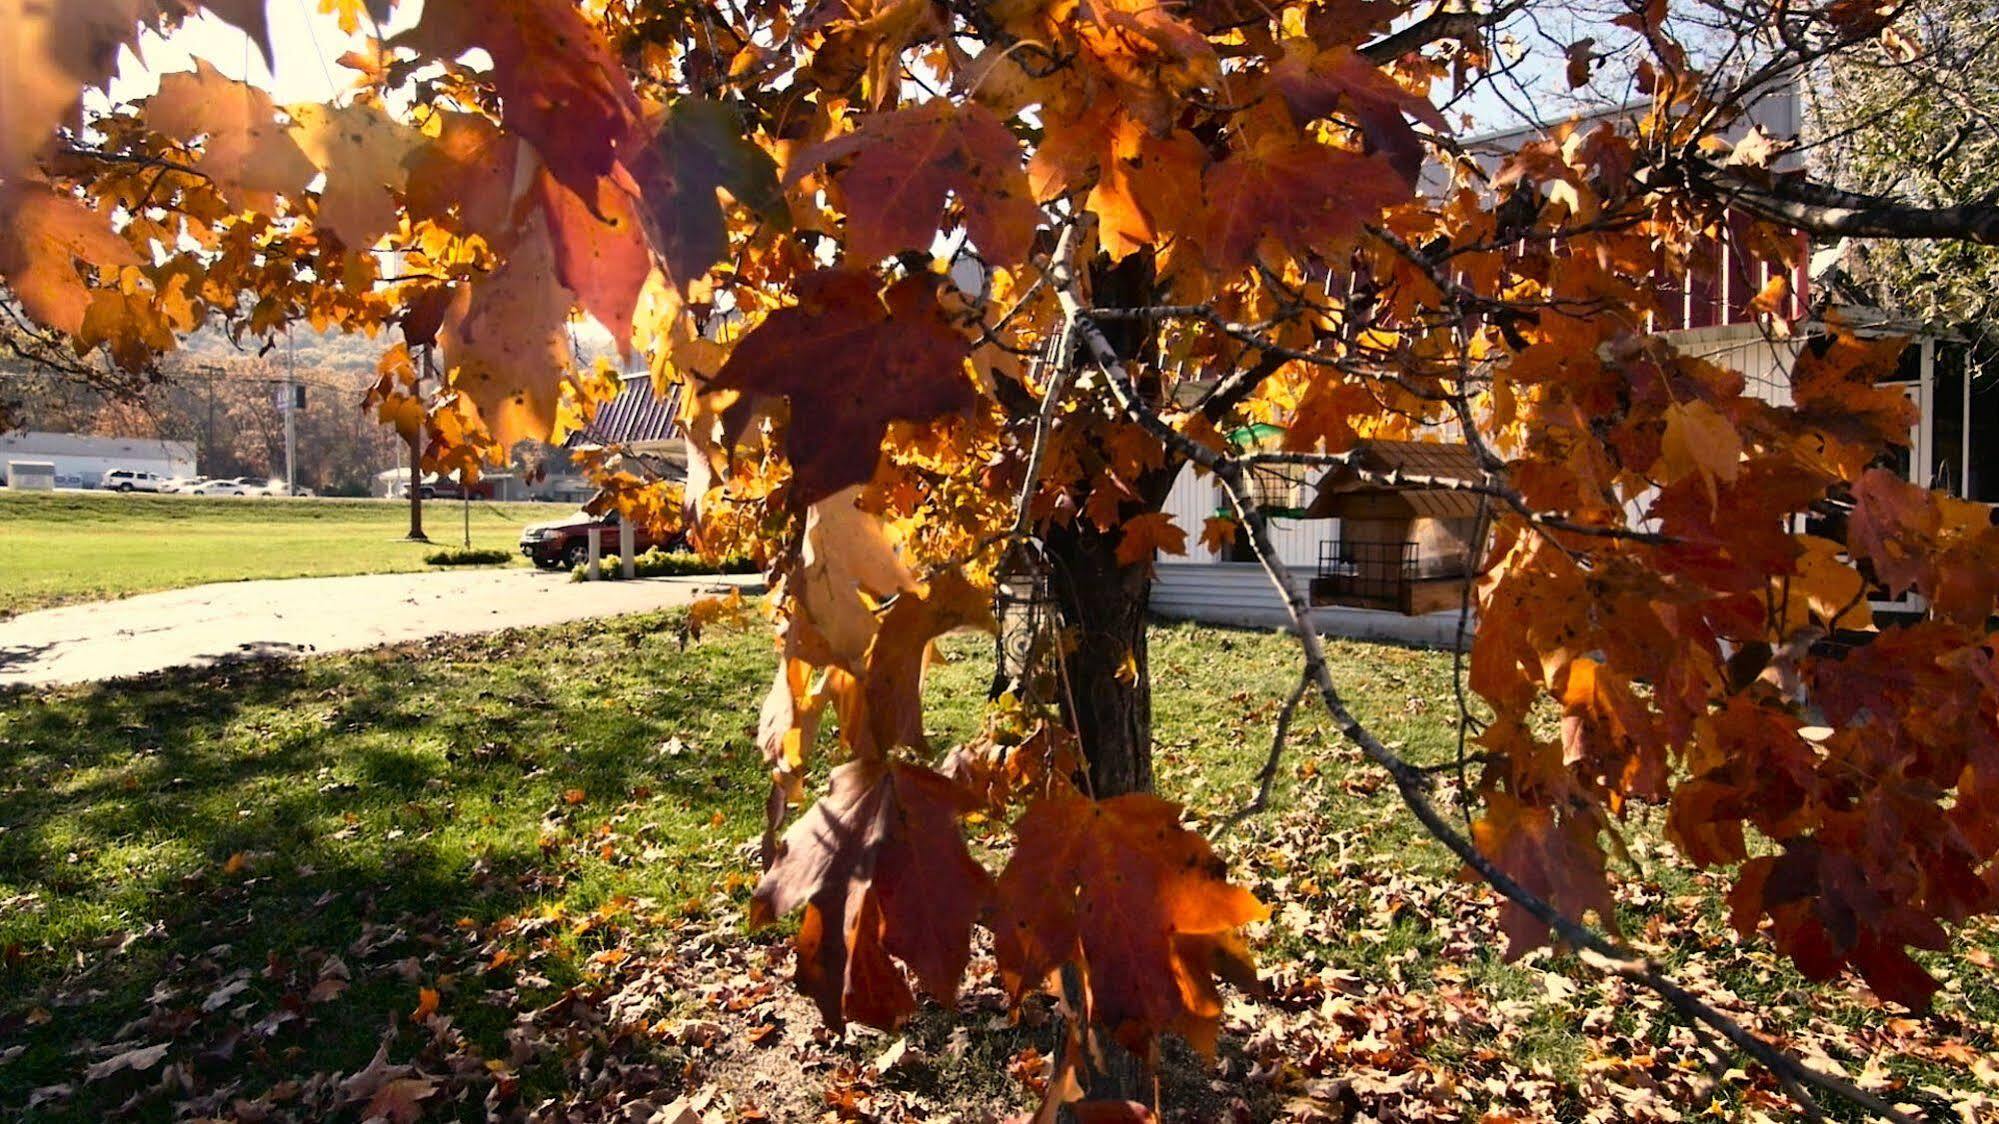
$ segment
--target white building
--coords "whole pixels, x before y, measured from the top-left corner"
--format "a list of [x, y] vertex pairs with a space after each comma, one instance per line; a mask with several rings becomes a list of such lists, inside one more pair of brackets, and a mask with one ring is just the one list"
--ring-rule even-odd
[[[525, 485], [517, 474], [509, 472], [482, 472], [470, 490], [472, 499], [516, 502], [531, 498]], [[409, 468], [399, 467], [374, 474], [369, 492], [374, 499], [407, 499], [408, 492]], [[444, 476], [434, 473], [423, 473], [421, 480], [427, 498], [463, 499], [455, 474]]]
[[[1962, 343], [1908, 325], [1882, 320], [1869, 324], [1857, 312], [1848, 316], [1856, 331], [1910, 336], [1899, 370], [1879, 385], [1899, 387], [1917, 407], [1916, 420], [1896, 467], [1911, 482], [1983, 503], [1999, 503], [1999, 385], [1979, 382]], [[1215, 553], [1193, 539], [1205, 520], [1228, 506], [1212, 478], [1188, 467], [1176, 481], [1163, 509], [1190, 535], [1186, 556], [1158, 556], [1150, 606], [1162, 616], [1252, 627], [1287, 626], [1285, 610], [1262, 567], [1247, 552], [1246, 541], [1229, 553]], [[1750, 394], [1780, 406], [1791, 403], [1790, 372], [1804, 346], [1825, 331], [1823, 323], [1801, 322], [1788, 337], [1774, 338], [1758, 323], [1740, 320], [1682, 328], [1666, 334], [1679, 350], [1743, 373]], [[1395, 611], [1320, 605], [1312, 610], [1321, 630], [1329, 635], [1451, 646], [1458, 638], [1459, 612], [1446, 610], [1409, 616]], [[1270, 538], [1302, 594], [1326, 571], [1331, 547], [1343, 538], [1339, 519], [1279, 517], [1268, 520]], [[1295, 511], [1309, 508], [1318, 497], [1316, 484], [1302, 484], [1284, 506]], [[1451, 435], [1439, 430], [1431, 438], [1446, 441]], [[1634, 504], [1634, 519], [1640, 519], [1644, 504]]]
[[193, 477], [196, 469], [196, 449], [192, 442], [38, 432], [0, 433], [0, 465], [12, 460], [50, 462], [56, 466], [56, 486], [66, 488], [99, 488], [104, 473], [116, 468], [150, 472], [169, 477]]
[[[1801, 265], [1775, 321], [1758, 313], [1750, 304], [1770, 279], [1769, 265], [1734, 252], [1738, 229], [1731, 223], [1688, 275], [1661, 279], [1665, 310], [1651, 326], [1682, 352], [1743, 373], [1751, 394], [1781, 406], [1791, 402], [1790, 373], [1806, 342], [1826, 333], [1826, 324], [1803, 318], [1815, 278]], [[1963, 343], [1865, 310], [1848, 310], [1845, 319], [1860, 333], [1910, 336], [1898, 373], [1881, 384], [1900, 386], [1919, 411], [1897, 468], [1912, 482], [1980, 502], [1999, 503], [1999, 384], [1978, 380]], [[1263, 569], [1240, 548], [1232, 555], [1217, 554], [1192, 540], [1205, 519], [1225, 507], [1213, 481], [1189, 467], [1176, 481], [1164, 509], [1190, 537], [1186, 557], [1158, 556], [1151, 605], [1162, 616], [1248, 626], [1281, 626], [1289, 622]], [[1323, 606], [1312, 610], [1321, 630], [1332, 635], [1443, 645], [1456, 643], [1460, 623], [1458, 611], [1410, 615], [1384, 610]], [[1303, 593], [1326, 568], [1342, 535], [1338, 519], [1271, 518], [1267, 530]], [[1775, 137], [1797, 135], [1802, 117], [1795, 90], [1781, 89], [1754, 106], [1750, 118]], [[1465, 148], [1490, 169], [1541, 131], [1525, 129], [1468, 140]], [[1294, 510], [1309, 508], [1317, 496], [1313, 483], [1282, 506]], [[1601, 120], [1630, 114], [1629, 108], [1606, 111]], [[1439, 430], [1429, 438], [1450, 441], [1454, 435]]]
[[[1248, 627], [1289, 627], [1289, 615], [1265, 571], [1249, 552], [1247, 537], [1240, 534], [1230, 551], [1216, 553], [1192, 537], [1206, 518], [1227, 510], [1226, 500], [1214, 479], [1189, 467], [1183, 470], [1170, 492], [1163, 510], [1190, 533], [1186, 556], [1158, 556], [1150, 605], [1161, 616]], [[1314, 601], [1312, 586], [1334, 564], [1331, 551], [1342, 539], [1340, 518], [1309, 518], [1302, 513], [1320, 498], [1316, 486], [1301, 483], [1282, 503], [1295, 517], [1271, 516], [1266, 521], [1266, 531], [1300, 595]], [[1314, 624], [1326, 635], [1440, 646], [1456, 644], [1460, 614], [1442, 610], [1409, 615], [1396, 610], [1320, 604], [1311, 609]]]

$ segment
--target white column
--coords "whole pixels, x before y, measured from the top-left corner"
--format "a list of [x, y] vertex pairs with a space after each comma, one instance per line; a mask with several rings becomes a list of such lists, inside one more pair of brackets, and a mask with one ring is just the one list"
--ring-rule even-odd
[[633, 526], [629, 519], [621, 519], [619, 525], [619, 547], [622, 578], [629, 579], [635, 577], [635, 535]]
[[593, 528], [588, 532], [587, 553], [586, 580], [594, 581], [601, 580], [601, 540], [597, 529]]

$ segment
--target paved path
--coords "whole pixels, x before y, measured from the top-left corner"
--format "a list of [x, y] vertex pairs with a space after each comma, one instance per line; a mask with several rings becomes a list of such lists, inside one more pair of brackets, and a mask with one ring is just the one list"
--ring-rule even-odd
[[510, 569], [232, 582], [27, 613], [0, 622], [0, 687], [100, 681], [228, 659], [358, 649], [438, 636], [542, 625], [684, 605], [724, 584], [747, 584], [743, 577], [662, 578], [596, 583], [572, 581], [569, 574]]

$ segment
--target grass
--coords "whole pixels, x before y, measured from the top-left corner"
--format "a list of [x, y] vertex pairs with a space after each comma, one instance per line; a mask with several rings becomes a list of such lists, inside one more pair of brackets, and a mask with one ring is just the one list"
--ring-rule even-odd
[[[690, 975], [624, 966], [635, 990], [658, 975], [654, 1028], [766, 1002], [785, 989], [783, 955], [761, 945], [731, 961], [753, 880], [766, 782], [751, 740], [772, 654], [764, 633], [719, 627], [683, 650], [679, 615], [669, 613], [213, 672], [168, 674], [129, 684], [0, 697], [0, 1116], [27, 1106], [39, 1088], [71, 1086], [47, 1118], [96, 1119], [145, 1085], [128, 1074], [81, 1083], [102, 1042], [175, 1038], [208, 1082], [245, 1097], [365, 1066], [388, 1026], [406, 1042], [429, 989], [449, 1023], [414, 1058], [434, 1073], [443, 1039], [519, 1083], [521, 1103], [583, 1084], [578, 1057], [507, 1067], [512, 1034], [618, 970], [621, 959], [682, 933], [661, 957]], [[1488, 909], [1319, 714], [1301, 713], [1277, 795], [1279, 808], [1230, 844], [1235, 868], [1280, 915], [1253, 933], [1261, 958], [1288, 990], [1347, 971], [1407, 1003], [1456, 978], [1515, 1020], [1495, 1038], [1470, 1017], [1426, 1048], [1427, 1065], [1480, 1067], [1500, 1048], [1511, 1065], [1572, 1084], [1604, 1064], [1601, 1031], [1545, 997], [1548, 956], [1506, 965], [1494, 950]], [[1296, 671], [1295, 650], [1280, 636], [1173, 625], [1152, 632], [1158, 783], [1199, 819], [1215, 822], [1251, 792], [1271, 720]], [[1712, 981], [1755, 1005], [1863, 1035], [1882, 1013], [1838, 988], [1825, 995], [1723, 936], [1711, 888], [1690, 925], [1682, 896], [1700, 889], [1691, 874], [1660, 869], [1644, 880], [1652, 901], [1623, 919], [1634, 934], [1660, 915], [1687, 932], [1660, 940], [1660, 956], [1714, 964]], [[1448, 657], [1399, 647], [1332, 643], [1334, 669], [1364, 721], [1419, 763], [1447, 762], [1455, 751]], [[932, 742], [948, 747], [978, 730], [991, 665], [985, 640], [953, 637], [926, 687]], [[951, 1019], [932, 1019], [909, 1032], [939, 1062], [931, 1077], [963, 1100], [1022, 1101], [1006, 1055], [950, 1048]], [[1999, 1004], [1976, 970], [1961, 967], [1940, 1012], [1990, 1039]], [[225, 1016], [246, 1024], [288, 1011], [311, 1022], [253, 1051], [200, 1045]], [[694, 1072], [676, 1037], [640, 1048], [594, 1024], [593, 1065], [634, 1049], [647, 1074]], [[993, 1014], [976, 1020], [972, 1039], [1021, 1049], [1048, 1036]], [[1635, 1012], [1586, 989], [1583, 999], [1633, 1037], [1662, 1033]], [[1918, 1057], [1884, 1063], [1913, 1082], [1963, 1080]], [[352, 979], [325, 999], [298, 999], [334, 962]], [[1654, 854], [1657, 825], [1634, 824], [1635, 853]], [[165, 1119], [165, 1097], [135, 1101], [140, 1118]], [[860, 1045], [842, 1080], [882, 1047]], [[1236, 1029], [1225, 1055], [1256, 1035]]]
[[[404, 503], [365, 500], [225, 498], [79, 493], [16, 493], [0, 490], [0, 616], [62, 604], [232, 580], [412, 571], [425, 570], [428, 545], [404, 541], [408, 511]], [[521, 526], [571, 511], [562, 505], [471, 503], [470, 508], [472, 547], [505, 551], [512, 559]], [[462, 544], [463, 513], [451, 502], [426, 507], [426, 527], [440, 544]]]
[[[15, 949], [1, 988], [14, 1021], [51, 1008], [59, 1014], [26, 1032], [27, 1052], [0, 1073], [0, 1106], [23, 1104], [26, 1089], [73, 1078], [75, 1045], [105, 1039], [143, 1007], [148, 990], [226, 933], [230, 961], [260, 964], [312, 950], [348, 950], [367, 921], [421, 914], [483, 922], [560, 905], [586, 912], [622, 894], [683, 899], [711, 875], [679, 860], [618, 866], [589, 853], [567, 874], [510, 882], [509, 876], [550, 866], [544, 844], [566, 819], [601, 816], [642, 789], [646, 834], [667, 841], [676, 860], [699, 848], [717, 817], [739, 826], [757, 817], [759, 769], [744, 751], [744, 715], [753, 716], [767, 650], [750, 642], [709, 646], [682, 660], [661, 617], [532, 637], [511, 633], [467, 643], [269, 666], [230, 677], [167, 677], [151, 686], [17, 698], [0, 717], [0, 949]], [[363, 980], [341, 997], [305, 1052], [272, 1070], [353, 1067], [372, 1053], [384, 1010], [414, 1006], [414, 985]], [[82, 956], [98, 997], [69, 1009], [47, 991]], [[506, 1024], [468, 1004], [476, 1031], [496, 1035]], [[656, 752], [670, 734], [699, 750], [671, 759]], [[106, 944], [150, 929], [161, 934], [112, 954]]]

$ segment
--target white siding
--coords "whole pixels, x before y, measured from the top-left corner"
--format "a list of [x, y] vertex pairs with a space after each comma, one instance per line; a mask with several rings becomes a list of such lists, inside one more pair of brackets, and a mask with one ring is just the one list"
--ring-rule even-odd
[[[1150, 607], [1160, 616], [1247, 627], [1284, 627], [1289, 622], [1282, 602], [1260, 565], [1253, 562], [1227, 562], [1197, 541], [1204, 522], [1223, 506], [1212, 479], [1188, 467], [1176, 481], [1163, 510], [1188, 534], [1188, 556], [1159, 556]], [[1320, 632], [1335, 636], [1448, 646], [1456, 641], [1456, 613], [1409, 617], [1397, 613], [1322, 606], [1313, 610], [1313, 619]], [[1281, 560], [1288, 566], [1301, 594], [1317, 571], [1319, 542], [1338, 536], [1338, 520], [1271, 519], [1269, 530]]]
[[1665, 337], [1683, 353], [1741, 373], [1747, 382], [1746, 393], [1780, 407], [1792, 405], [1790, 373], [1804, 341], [1801, 337], [1769, 338], [1757, 324], [1736, 324], [1666, 333]]
[[[1150, 608], [1163, 617], [1243, 627], [1281, 628], [1289, 626], [1288, 615], [1262, 567], [1253, 563], [1162, 561], [1158, 563]], [[1448, 612], [1409, 617], [1393, 612], [1320, 605], [1310, 611], [1315, 626], [1322, 634], [1353, 639], [1380, 640], [1435, 646], [1452, 646], [1456, 641], [1458, 614]], [[1291, 575], [1301, 588], [1310, 581], [1311, 571], [1301, 569]]]
[[[1283, 618], [1283, 606], [1261, 565], [1254, 563], [1159, 561], [1155, 567], [1155, 581], [1151, 599], [1152, 610], [1166, 616], [1231, 623], [1280, 623]], [[1293, 572], [1294, 581], [1302, 586], [1309, 582], [1310, 572]], [[1270, 614], [1268, 622], [1258, 619]]]
[[[1188, 536], [1188, 550], [1185, 561], [1196, 563], [1221, 563], [1221, 557], [1198, 542], [1206, 519], [1225, 509], [1228, 505], [1211, 476], [1187, 466], [1176, 480], [1163, 509]], [[1320, 542], [1337, 536], [1338, 521], [1272, 518], [1267, 528], [1281, 561], [1301, 572], [1309, 573], [1316, 570]], [[1162, 557], [1162, 561], [1181, 561], [1180, 556]]]
[[1199, 541], [1205, 520], [1215, 514], [1217, 506], [1212, 479], [1197, 476], [1192, 466], [1184, 468], [1172, 487], [1163, 509], [1188, 536], [1187, 560], [1195, 562], [1214, 563], [1218, 556]]
[[98, 488], [104, 473], [115, 468], [148, 471], [165, 476], [193, 476], [195, 471], [195, 446], [187, 442], [24, 431], [0, 434], [0, 461], [19, 459], [53, 462], [62, 487]]

